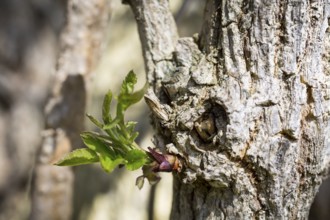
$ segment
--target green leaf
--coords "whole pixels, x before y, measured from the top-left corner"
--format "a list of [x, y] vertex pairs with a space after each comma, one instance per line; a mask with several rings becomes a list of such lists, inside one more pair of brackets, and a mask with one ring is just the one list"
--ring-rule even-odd
[[99, 157], [98, 156], [93, 150], [86, 148], [81, 148], [83, 149], [78, 149], [71, 152], [64, 156], [61, 160], [56, 163], [55, 164], [55, 165], [62, 166], [74, 166], [78, 165], [89, 164], [94, 163], [99, 161]]
[[110, 172], [112, 172], [117, 166], [121, 164], [125, 165], [127, 162], [126, 160], [120, 157], [119, 157], [114, 160], [113, 160], [109, 157], [106, 155], [100, 155], [100, 162], [103, 169], [104, 170], [109, 173]]
[[131, 134], [134, 132], [135, 127], [137, 123], [138, 122], [130, 121], [126, 123], [125, 126], [128, 133]]
[[105, 95], [103, 103], [102, 112], [102, 117], [105, 124], [107, 124], [111, 122], [112, 120], [110, 113], [110, 107], [112, 99], [112, 93], [110, 89], [106, 95]]
[[100, 154], [101, 155], [106, 155], [110, 157], [111, 158], [116, 158], [117, 156], [113, 149], [108, 146], [102, 139], [102, 138], [103, 137], [99, 138], [96, 136], [98, 135], [90, 132], [85, 132], [80, 135], [85, 145], [90, 149]]
[[114, 120], [109, 123], [105, 124], [102, 129], [105, 130], [111, 129], [118, 125], [118, 124], [120, 121], [120, 119], [119, 118], [115, 118]]
[[125, 156], [125, 160], [126, 158], [127, 162], [126, 166], [127, 170], [131, 170], [129, 171], [135, 170], [150, 162], [148, 155], [143, 151], [139, 149], [132, 149], [134, 150], [130, 150]]
[[134, 104], [138, 102], [143, 98], [145, 93], [146, 93], [148, 86], [148, 84], [146, 83], [143, 88], [131, 94], [132, 93], [121, 93], [118, 98], [117, 112], [117, 116], [119, 112], [119, 114], [123, 114], [123, 112], [127, 110], [127, 108]]
[[120, 164], [126, 165], [127, 161], [122, 157], [123, 152], [119, 151], [108, 146], [103, 140], [104, 137], [98, 137], [97, 134], [92, 133], [88, 132], [85, 132], [81, 134], [83, 141], [88, 148], [98, 153], [100, 162], [102, 167], [106, 172], [110, 172], [114, 169]]
[[87, 114], [86, 115], [90, 120], [91, 121], [98, 127], [102, 129], [103, 125], [101, 122], [100, 122], [95, 118], [91, 115]]
[[144, 178], [146, 177], [142, 176], [138, 176], [140, 177], [137, 177], [136, 182], [136, 186], [141, 190], [144, 184]]
[[142, 99], [148, 88], [148, 83], [146, 83], [141, 89], [133, 93], [129, 96], [124, 96], [123, 99], [125, 102], [129, 104], [128, 107], [131, 105], [136, 103]]
[[148, 180], [150, 185], [156, 184], [160, 179], [160, 175], [152, 170], [156, 167], [154, 166], [158, 166], [158, 163], [155, 161], [154, 161], [150, 163], [145, 165], [145, 167], [144, 165], [142, 169], [143, 171], [143, 176]]
[[127, 132], [129, 136], [128, 140], [130, 144], [132, 144], [139, 134], [139, 133], [134, 131], [135, 127], [135, 126], [137, 123], [133, 121], [130, 121], [126, 123], [125, 126]]
[[[102, 109], [102, 117], [103, 123], [92, 116], [87, 114], [87, 116], [95, 125], [103, 130], [106, 134], [104, 135], [93, 132], [85, 132], [80, 135], [87, 148], [74, 151], [69, 154], [56, 164], [59, 165], [78, 165], [96, 162], [100, 162], [103, 169], [107, 172], [111, 172], [119, 165], [125, 165], [128, 170], [135, 170], [152, 161], [146, 152], [139, 148], [139, 147], [134, 141], [138, 134], [135, 130], [136, 122], [124, 122], [124, 114], [128, 107], [129, 107], [142, 99], [147, 89], [148, 85], [147, 83], [141, 90], [134, 92], [134, 87], [137, 82], [137, 78], [134, 72], [130, 71], [123, 82], [120, 92], [117, 99], [117, 113], [115, 118], [112, 118], [110, 109], [113, 96], [110, 90], [108, 92], [104, 97]], [[140, 178], [138, 185], [142, 187], [144, 179]]]
[[135, 73], [131, 70], [125, 78], [125, 79], [122, 84], [122, 85], [120, 92], [120, 96], [121, 94], [126, 95], [132, 93], [134, 89], [134, 86], [137, 82], [137, 78]]
[[142, 99], [148, 87], [148, 86], [147, 82], [142, 89], [133, 93], [134, 89], [134, 85], [135, 85], [137, 81], [137, 77], [133, 71], [130, 71], [123, 82], [120, 93], [118, 97], [117, 111], [117, 115], [115, 115], [123, 121], [124, 115], [124, 111], [126, 111], [128, 107], [136, 103]]
[[140, 134], [137, 132], [133, 132], [135, 133], [131, 134], [131, 137], [129, 138], [129, 142], [131, 145], [138, 136]]

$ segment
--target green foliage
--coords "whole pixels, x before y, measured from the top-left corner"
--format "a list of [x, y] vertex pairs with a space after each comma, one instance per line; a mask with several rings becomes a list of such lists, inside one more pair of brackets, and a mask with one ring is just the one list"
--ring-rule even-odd
[[138, 132], [135, 132], [135, 128], [136, 122], [125, 122], [124, 117], [125, 111], [132, 105], [141, 100], [145, 93], [147, 88], [147, 84], [139, 91], [134, 92], [134, 85], [136, 84], [137, 80], [136, 76], [133, 71], [130, 71], [123, 82], [120, 92], [117, 99], [116, 117], [112, 118], [110, 111], [110, 108], [113, 96], [111, 90], [106, 94], [104, 98], [102, 110], [102, 123], [90, 115], [86, 115], [97, 127], [104, 131], [105, 134], [101, 134], [94, 132], [85, 132], [80, 135], [87, 148], [75, 150], [71, 152], [56, 163], [56, 165], [63, 166], [72, 166], [100, 162], [102, 168], [107, 172], [111, 172], [119, 165], [125, 165], [128, 170], [135, 170], [153, 161], [146, 152], [137, 145], [134, 141], [138, 135]]
[[99, 156], [92, 150], [85, 148], [82, 149], [78, 149], [73, 151], [69, 154], [65, 156], [59, 161], [55, 164], [57, 165], [62, 166], [73, 166], [87, 164], [88, 164], [100, 161], [99, 160]]
[[128, 162], [126, 165], [126, 168], [129, 170], [135, 170], [139, 168], [148, 163], [150, 163], [150, 160], [148, 156], [147, 158], [145, 152], [138, 149], [133, 149], [127, 153], [126, 158]]

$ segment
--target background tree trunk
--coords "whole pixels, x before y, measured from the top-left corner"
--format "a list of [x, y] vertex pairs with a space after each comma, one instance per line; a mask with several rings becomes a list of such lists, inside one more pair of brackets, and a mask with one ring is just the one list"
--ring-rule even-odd
[[303, 219], [307, 218], [310, 206], [322, 180], [326, 176], [329, 164], [330, 142], [327, 136], [330, 131], [329, 109], [330, 103], [329, 41], [329, 18], [330, 8], [329, 1], [302, 1], [212, 0], [206, 1], [204, 23], [200, 34], [190, 38], [178, 38], [175, 24], [166, 0], [127, 0], [136, 16], [141, 40], [147, 73], [147, 78], [153, 87], [147, 95], [153, 99], [153, 122], [159, 132], [155, 141], [157, 146], [164, 150], [175, 152], [182, 157], [185, 168], [182, 173], [175, 175], [172, 219]]
[[0, 169], [0, 219], [7, 219], [16, 220], [27, 219], [30, 209], [30, 202], [29, 193], [31, 176], [35, 161], [35, 156], [40, 145], [40, 132], [43, 128], [44, 121], [43, 108], [46, 99], [49, 93], [48, 89], [50, 77], [56, 61], [56, 51], [59, 33], [65, 21], [64, 10], [65, 2], [48, 0], [43, 1], [23, 0], [14, 1], [10, 0], [1, 0], [0, 5]]
[[39, 155], [38, 155], [33, 184], [31, 219], [35, 220], [54, 219], [71, 219], [73, 197], [73, 177], [72, 168], [66, 167], [57, 167], [52, 164], [65, 154], [75, 148], [82, 146], [79, 134], [83, 131], [84, 126], [85, 110], [87, 98], [87, 84], [89, 76], [96, 66], [106, 34], [107, 27], [109, 16], [109, 2], [105, 0], [84, 1], [78, 0], [69, 0], [67, 10], [67, 23], [61, 35], [61, 46], [52, 97], [50, 98], [45, 110], [46, 114], [46, 129], [43, 133], [43, 139]]

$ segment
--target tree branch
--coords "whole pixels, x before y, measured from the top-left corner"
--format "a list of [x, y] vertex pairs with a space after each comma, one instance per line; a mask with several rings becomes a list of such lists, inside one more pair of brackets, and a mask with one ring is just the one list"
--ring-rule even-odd
[[143, 54], [145, 62], [145, 66], [147, 73], [147, 78], [149, 83], [154, 82], [157, 78], [161, 77], [155, 71], [155, 67], [156, 63], [167, 58], [174, 50], [176, 43], [178, 39], [178, 34], [175, 22], [173, 16], [170, 11], [169, 6], [168, 0], [126, 0], [125, 3], [128, 3], [131, 7], [136, 19], [140, 38], [143, 50]]

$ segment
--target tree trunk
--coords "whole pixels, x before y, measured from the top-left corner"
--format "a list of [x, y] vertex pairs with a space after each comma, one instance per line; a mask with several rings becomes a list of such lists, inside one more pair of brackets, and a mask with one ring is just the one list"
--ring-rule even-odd
[[66, 167], [57, 167], [52, 164], [72, 149], [82, 146], [79, 134], [83, 131], [84, 124], [88, 77], [94, 69], [101, 51], [102, 42], [104, 42], [109, 15], [109, 6], [108, 1], [104, 0], [82, 1], [84, 0], [69, 0], [67, 10], [67, 23], [61, 35], [61, 45], [52, 96], [49, 100], [45, 109], [46, 115], [46, 128], [43, 134], [43, 139], [39, 155], [38, 155], [33, 184], [32, 201], [32, 209], [30, 218], [34, 220], [55, 219], [60, 220], [71, 219], [72, 209], [73, 183], [73, 175], [72, 168]]
[[190, 38], [178, 38], [175, 24], [166, 0], [127, 0], [136, 16], [143, 50], [148, 80], [152, 86], [147, 95], [153, 114], [153, 122], [157, 129], [156, 142], [159, 148], [176, 153], [181, 156], [185, 169], [180, 173], [175, 175], [172, 219], [306, 219], [311, 204], [321, 182], [327, 173], [330, 151], [330, 140], [326, 137], [330, 131], [330, 91], [329, 52], [329, 20], [330, 4], [328, 0], [299, 1], [238, 0], [234, 1], [206, 0], [204, 22], [200, 34]]
[[25, 0], [0, 0], [0, 7], [0, 170], [0, 219], [27, 219], [30, 211], [30, 200], [29, 193], [32, 173], [36, 155], [41, 138], [40, 133], [44, 125], [43, 107], [48, 95], [48, 85], [50, 77], [50, 69], [54, 69], [56, 49], [58, 40], [58, 33], [64, 21], [63, 10], [64, 2], [48, 0], [43, 1]]

